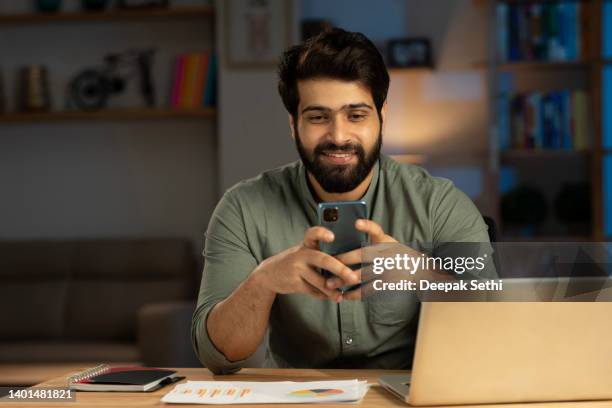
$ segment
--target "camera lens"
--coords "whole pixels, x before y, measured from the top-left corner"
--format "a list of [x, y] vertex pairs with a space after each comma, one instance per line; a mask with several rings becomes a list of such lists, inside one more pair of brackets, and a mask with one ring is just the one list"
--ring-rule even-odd
[[324, 210], [323, 217], [324, 221], [329, 222], [336, 222], [338, 219], [338, 208], [334, 207], [335, 208], [328, 208]]

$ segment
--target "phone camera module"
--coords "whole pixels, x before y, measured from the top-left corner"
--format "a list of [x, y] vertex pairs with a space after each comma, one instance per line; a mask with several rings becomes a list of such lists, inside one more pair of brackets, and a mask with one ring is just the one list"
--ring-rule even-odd
[[338, 209], [339, 208], [335, 207], [333, 208], [329, 208], [325, 209], [323, 213], [323, 217], [324, 221], [329, 222], [336, 222], [338, 219]]

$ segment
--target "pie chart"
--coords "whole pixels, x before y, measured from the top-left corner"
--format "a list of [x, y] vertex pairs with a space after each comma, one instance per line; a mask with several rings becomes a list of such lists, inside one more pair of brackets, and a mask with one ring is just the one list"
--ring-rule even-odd
[[330, 389], [320, 388], [318, 389], [306, 389], [293, 391], [288, 394], [289, 396], [296, 397], [310, 398], [325, 397], [336, 395], [344, 393], [344, 391], [340, 389]]

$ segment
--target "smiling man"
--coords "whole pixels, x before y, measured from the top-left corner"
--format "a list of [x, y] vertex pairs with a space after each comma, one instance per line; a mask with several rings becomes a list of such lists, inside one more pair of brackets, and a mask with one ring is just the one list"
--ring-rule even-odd
[[[194, 347], [201, 361], [215, 373], [235, 372], [255, 352], [268, 329], [270, 336], [265, 365], [278, 367], [359, 368], [410, 368], [415, 341], [419, 304], [415, 295], [391, 296], [383, 302], [359, 301], [359, 290], [342, 294], [337, 288], [360, 282], [360, 275], [346, 266], [353, 263], [348, 255], [331, 256], [319, 251], [319, 242], [334, 241], [332, 232], [317, 226], [316, 202], [358, 200], [367, 202], [368, 218], [357, 222], [355, 228], [368, 233], [371, 242], [430, 243], [434, 246], [448, 242], [488, 242], [487, 227], [473, 203], [448, 180], [433, 177], [419, 167], [398, 163], [380, 153], [389, 77], [381, 55], [372, 43], [361, 34], [333, 28], [285, 52], [279, 66], [279, 93], [288, 112], [290, 129], [301, 160], [242, 182], [226, 192], [211, 218], [206, 237], [204, 274], [192, 325]], [[326, 280], [318, 271], [318, 267], [330, 271], [334, 276]]]

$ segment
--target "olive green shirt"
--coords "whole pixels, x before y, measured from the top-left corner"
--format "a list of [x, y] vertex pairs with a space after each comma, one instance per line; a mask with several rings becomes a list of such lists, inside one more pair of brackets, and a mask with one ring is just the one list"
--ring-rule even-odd
[[[206, 319], [213, 306], [230, 295], [263, 260], [303, 241], [305, 229], [317, 224], [316, 202], [309, 188], [303, 164], [299, 161], [283, 167], [265, 172], [255, 178], [241, 182], [226, 192], [213, 213], [207, 230], [204, 254], [205, 261], [202, 283], [192, 325], [192, 341], [200, 360], [214, 373], [229, 373], [240, 369], [244, 361], [230, 362], [212, 343], [206, 329]], [[269, 318], [269, 341], [265, 365], [273, 367], [362, 368], [402, 369], [411, 367], [418, 320], [419, 302], [414, 293], [406, 292], [385, 302], [345, 301], [338, 304], [328, 300], [319, 300], [303, 294], [276, 295]], [[374, 177], [363, 199], [367, 203], [369, 218], [379, 224], [386, 233], [402, 243], [421, 242], [435, 246], [446, 242], [489, 242], [487, 227], [472, 201], [447, 179], [433, 177], [420, 167], [397, 162], [382, 155], [375, 167]], [[242, 335], [237, 326], [236, 336]]]

